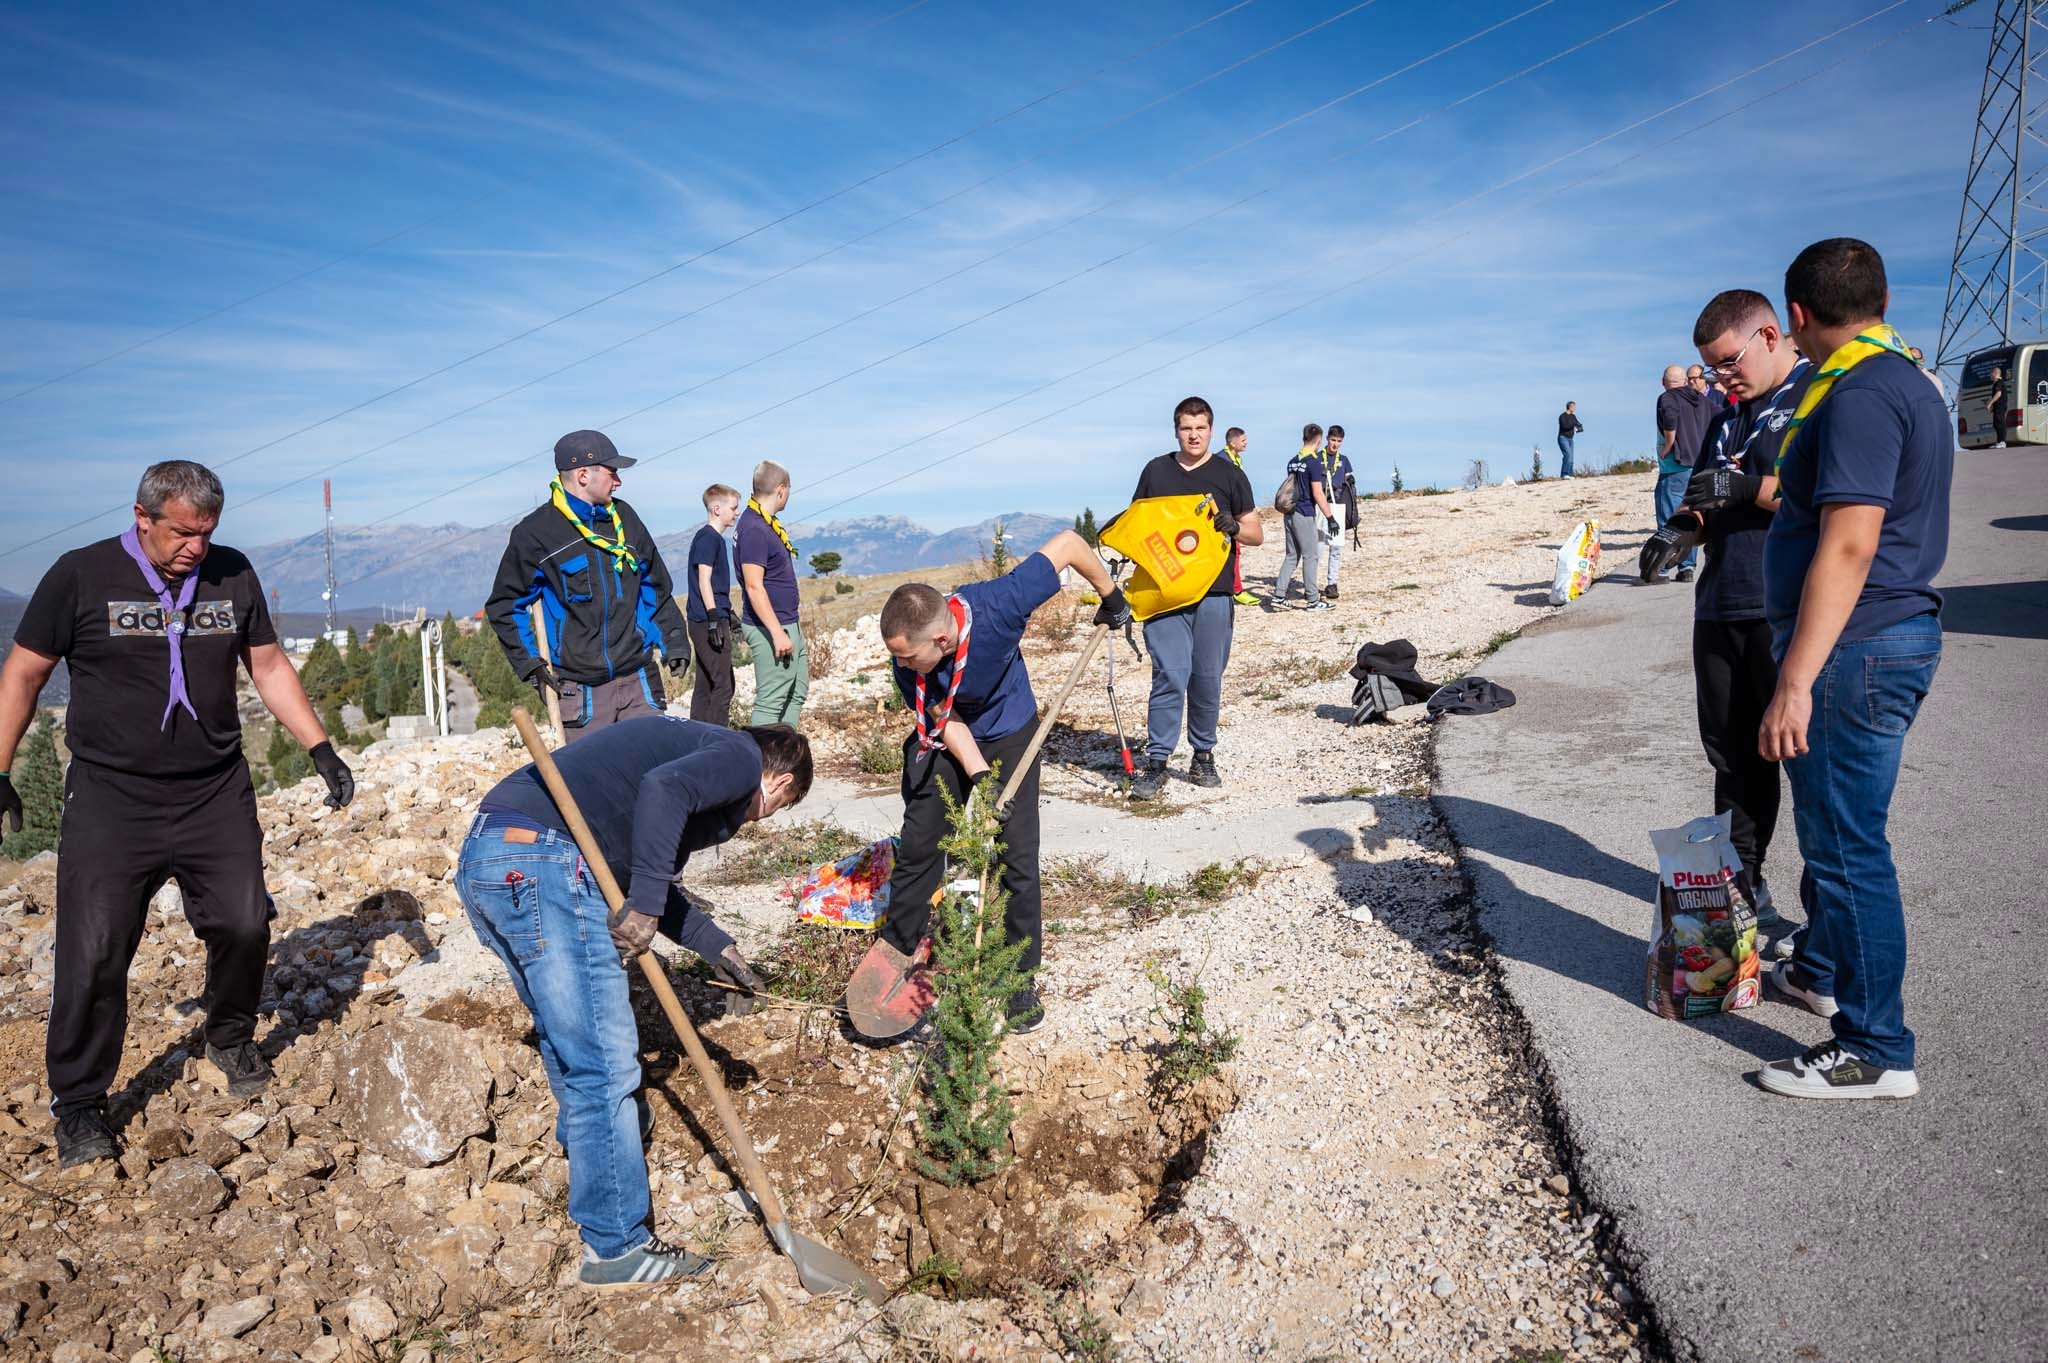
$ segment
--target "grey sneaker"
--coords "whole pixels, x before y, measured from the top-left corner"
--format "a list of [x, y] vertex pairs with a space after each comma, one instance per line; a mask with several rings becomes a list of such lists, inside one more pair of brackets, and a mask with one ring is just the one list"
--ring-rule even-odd
[[1218, 788], [1223, 784], [1219, 775], [1212, 752], [1206, 751], [1195, 751], [1191, 757], [1189, 773], [1189, 778], [1194, 785], [1205, 788]]
[[1158, 798], [1162, 792], [1167, 779], [1167, 765], [1163, 760], [1147, 759], [1133, 783], [1129, 793], [1133, 800], [1152, 800]]
[[1810, 978], [1794, 964], [1787, 963], [1772, 970], [1766, 976], [1768, 987], [1782, 996], [1781, 1001], [1800, 1007], [1824, 1019], [1834, 1017], [1840, 1009], [1832, 995], [1820, 992]]
[[94, 1106], [71, 1110], [57, 1118], [56, 1143], [60, 1168], [69, 1168], [102, 1160], [115, 1160], [119, 1153], [118, 1145], [103, 1107]]
[[208, 1043], [205, 1052], [206, 1058], [221, 1071], [226, 1080], [228, 1093], [236, 1097], [251, 1097], [262, 1091], [272, 1080], [272, 1069], [254, 1042], [249, 1041], [225, 1050]]
[[599, 1258], [586, 1247], [578, 1276], [579, 1285], [587, 1289], [600, 1290], [655, 1286], [668, 1282], [698, 1276], [710, 1268], [711, 1260], [651, 1236], [643, 1245], [614, 1258]]
[[1319, 597], [1306, 603], [1301, 609], [1307, 611], [1326, 611], [1335, 609], [1330, 600]]

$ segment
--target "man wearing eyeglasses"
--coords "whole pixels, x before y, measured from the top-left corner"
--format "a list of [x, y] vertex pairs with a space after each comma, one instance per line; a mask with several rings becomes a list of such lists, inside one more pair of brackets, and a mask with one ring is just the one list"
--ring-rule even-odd
[[1714, 773], [1714, 809], [1731, 815], [1731, 837], [1750, 881], [1770, 951], [1781, 958], [1790, 953], [1790, 925], [1775, 911], [1763, 865], [1776, 827], [1781, 799], [1779, 765], [1760, 756], [1755, 738], [1778, 681], [1764, 605], [1763, 546], [1777, 502], [1776, 454], [1813, 368], [1795, 352], [1768, 298], [1752, 290], [1733, 289], [1714, 296], [1699, 316], [1692, 335], [1708, 373], [1725, 385], [1737, 404], [1720, 410], [1710, 425], [1680, 513], [1703, 519], [1707, 558], [1696, 587], [1693, 650], [1698, 723], [1703, 748]]
[[[1714, 410], [1707, 395], [1689, 382], [1684, 367], [1670, 364], [1663, 373], [1663, 391], [1656, 402], [1656, 419], [1659, 436], [1659, 468], [1654, 503], [1660, 533], [1669, 527], [1684, 498], [1687, 484]], [[1697, 558], [1697, 544], [1688, 544], [1677, 566], [1676, 580], [1683, 582], [1693, 581]]]

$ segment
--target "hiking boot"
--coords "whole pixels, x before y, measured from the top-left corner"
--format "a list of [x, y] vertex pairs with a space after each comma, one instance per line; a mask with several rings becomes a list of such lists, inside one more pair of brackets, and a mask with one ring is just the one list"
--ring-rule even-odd
[[1338, 599], [1339, 595], [1338, 585], [1332, 584], [1324, 586], [1321, 590], [1321, 594], [1325, 600], [1334, 601]]
[[228, 1094], [237, 1097], [251, 1097], [261, 1092], [271, 1081], [273, 1069], [252, 1040], [225, 1050], [208, 1043], [205, 1050], [206, 1059], [219, 1069], [226, 1080]]
[[639, 1247], [615, 1258], [599, 1258], [586, 1246], [578, 1275], [579, 1285], [587, 1289], [598, 1290], [653, 1286], [702, 1274], [712, 1266], [710, 1260], [652, 1236]]
[[1232, 598], [1236, 605], [1249, 607], [1261, 605], [1261, 598], [1249, 590], [1236, 593]]
[[118, 1158], [119, 1148], [103, 1107], [97, 1105], [72, 1110], [57, 1117], [56, 1142], [60, 1168], [70, 1168], [101, 1160], [112, 1160]]
[[1164, 760], [1147, 759], [1131, 786], [1129, 794], [1134, 800], [1150, 800], [1158, 798], [1162, 792], [1167, 779], [1167, 766]]
[[1682, 583], [1688, 583], [1694, 580], [1695, 572], [1693, 568], [1680, 568], [1675, 575], [1675, 581]]
[[1034, 986], [1029, 985], [1011, 996], [1006, 1007], [1006, 1031], [1015, 1034], [1025, 1034], [1036, 1030], [1044, 1020], [1044, 1009], [1041, 999]]
[[1810, 1048], [1797, 1057], [1769, 1063], [1757, 1075], [1762, 1088], [1783, 1096], [1836, 1099], [1900, 1099], [1913, 1097], [1920, 1090], [1913, 1070], [1887, 1070], [1868, 1063], [1832, 1039]]
[[1796, 965], [1788, 963], [1772, 970], [1766, 977], [1770, 989], [1782, 996], [1780, 1001], [1802, 1008], [1824, 1019], [1833, 1018], [1839, 1010], [1833, 995], [1820, 992], [1809, 976]]
[[1189, 778], [1196, 786], [1206, 788], [1218, 788], [1223, 784], [1216, 767], [1212, 751], [1195, 751], [1191, 757], [1189, 773]]

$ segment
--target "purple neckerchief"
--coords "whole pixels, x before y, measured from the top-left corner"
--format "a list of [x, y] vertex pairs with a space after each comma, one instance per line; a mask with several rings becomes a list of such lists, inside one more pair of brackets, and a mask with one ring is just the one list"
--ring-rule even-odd
[[185, 626], [183, 615], [192, 604], [197, 586], [197, 566], [181, 582], [175, 601], [161, 576], [141, 548], [137, 531], [132, 525], [119, 539], [123, 549], [140, 569], [147, 583], [155, 594], [164, 613], [165, 632], [169, 653], [169, 696], [160, 727], [165, 728], [174, 709], [181, 704], [194, 719], [198, 718], [187, 691], [182, 656], [182, 643]]

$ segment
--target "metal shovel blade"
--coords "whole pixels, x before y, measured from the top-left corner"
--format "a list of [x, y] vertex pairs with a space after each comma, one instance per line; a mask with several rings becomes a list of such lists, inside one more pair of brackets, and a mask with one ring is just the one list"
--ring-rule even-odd
[[896, 1037], [912, 1029], [937, 996], [928, 965], [928, 945], [922, 942], [915, 956], [907, 956], [879, 938], [866, 952], [847, 983], [846, 1002], [850, 1020], [862, 1036], [878, 1040]]
[[853, 1291], [877, 1306], [887, 1299], [887, 1291], [878, 1280], [843, 1255], [793, 1231], [786, 1219], [768, 1227], [771, 1239], [796, 1267], [800, 1281], [806, 1290], [814, 1294]]

